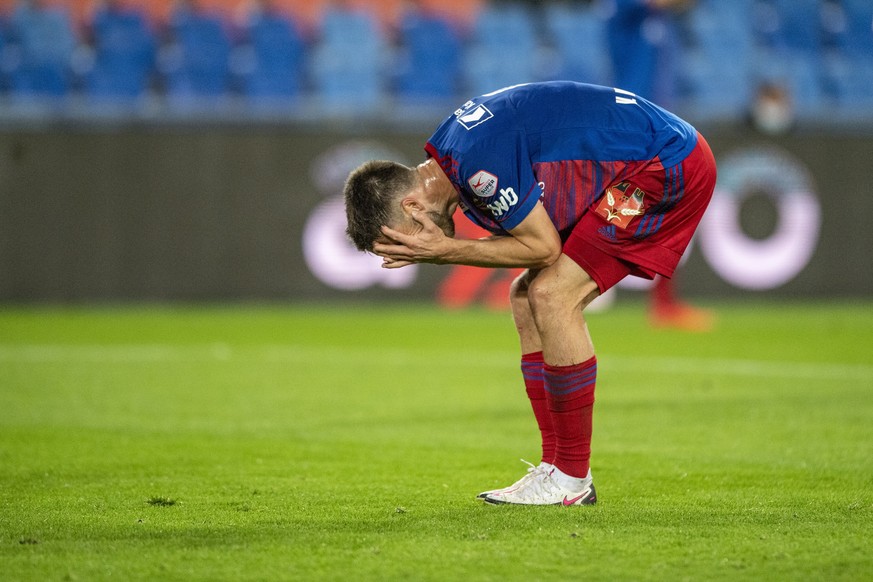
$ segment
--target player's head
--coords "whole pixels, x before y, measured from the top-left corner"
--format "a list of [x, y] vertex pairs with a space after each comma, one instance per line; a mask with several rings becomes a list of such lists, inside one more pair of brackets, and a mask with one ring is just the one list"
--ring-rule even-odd
[[[352, 172], [347, 179], [344, 190], [345, 204], [348, 224], [346, 233], [358, 249], [364, 251], [372, 251], [374, 242], [384, 237], [380, 227], [385, 226], [404, 232], [413, 232], [418, 228], [410, 215], [409, 210], [414, 204], [405, 208], [404, 201], [414, 200], [424, 202], [425, 183], [417, 168], [411, 168], [393, 161], [373, 160], [363, 164]], [[454, 236], [454, 225], [451, 214], [421, 205], [421, 210], [449, 236]]]

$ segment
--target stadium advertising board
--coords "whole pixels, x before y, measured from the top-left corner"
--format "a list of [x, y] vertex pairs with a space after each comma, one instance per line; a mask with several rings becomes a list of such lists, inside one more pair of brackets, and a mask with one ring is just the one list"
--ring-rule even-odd
[[[222, 300], [226, 299], [309, 300], [435, 300], [455, 306], [477, 303], [502, 304], [515, 271], [422, 265], [392, 271], [381, 269], [379, 258], [356, 252], [346, 239], [341, 187], [348, 171], [369, 158], [388, 158], [414, 164], [422, 159], [425, 133], [384, 129], [362, 133], [294, 128], [131, 128], [108, 130], [32, 130], [0, 133], [6, 166], [0, 177], [0, 300]], [[744, 130], [719, 129], [706, 132], [720, 165], [716, 195], [680, 271], [680, 284], [687, 295], [722, 297], [735, 295], [789, 297], [869, 296], [873, 290], [873, 230], [863, 226], [873, 207], [869, 189], [873, 141], [862, 136], [800, 133], [773, 140]], [[648, 282], [632, 279], [620, 285], [619, 294], [644, 288]], [[459, 217], [460, 235], [479, 236], [474, 227]]]

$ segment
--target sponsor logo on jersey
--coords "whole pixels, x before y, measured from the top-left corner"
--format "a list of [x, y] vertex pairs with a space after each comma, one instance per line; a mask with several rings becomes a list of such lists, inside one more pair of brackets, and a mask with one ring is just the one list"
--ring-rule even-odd
[[494, 175], [484, 170], [480, 170], [469, 179], [468, 183], [474, 194], [480, 197], [485, 198], [493, 196], [497, 190], [498, 178]]
[[622, 182], [607, 189], [598, 206], [596, 212], [606, 219], [608, 223], [616, 225], [624, 230], [636, 216], [644, 215], [643, 204], [645, 194], [641, 189], [633, 187], [629, 182]]
[[519, 201], [518, 195], [514, 192], [513, 188], [510, 187], [505, 189], [500, 189], [500, 195], [492, 202], [486, 205], [495, 218], [499, 218]]
[[462, 126], [469, 130], [479, 125], [492, 118], [494, 115], [488, 108], [483, 105], [479, 105], [468, 111], [464, 108], [462, 108], [456, 112], [457, 120]]

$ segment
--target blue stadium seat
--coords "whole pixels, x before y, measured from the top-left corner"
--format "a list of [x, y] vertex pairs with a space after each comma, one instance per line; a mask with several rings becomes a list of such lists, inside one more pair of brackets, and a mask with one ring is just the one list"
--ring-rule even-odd
[[464, 73], [466, 88], [472, 94], [483, 94], [506, 86], [540, 80], [542, 71], [539, 67], [539, 45], [533, 23], [534, 19], [526, 8], [520, 5], [511, 4], [498, 6], [489, 5], [479, 12], [475, 21], [471, 40], [465, 59]]
[[382, 101], [386, 58], [386, 47], [380, 31], [371, 15], [362, 11], [338, 9], [329, 9], [324, 15], [320, 31], [321, 35], [316, 45], [311, 63], [311, 75], [319, 102], [328, 109], [350, 111], [372, 110], [378, 107]]
[[753, 23], [749, 15], [752, 9], [752, 0], [738, 0], [728, 3], [717, 0], [700, 0], [686, 18], [688, 45], [680, 55], [679, 83], [690, 108], [698, 115], [735, 118], [745, 115], [751, 102], [753, 91], [753, 72], [750, 65], [754, 60]]
[[873, 105], [873, 58], [859, 54], [850, 55], [840, 51], [831, 51], [825, 57], [824, 64], [828, 97], [837, 105], [840, 110], [849, 114], [860, 113], [868, 115]]
[[823, 57], [826, 95], [839, 111], [851, 117], [858, 114], [868, 117], [873, 103], [873, 4], [868, 0], [841, 0], [835, 5], [838, 13], [833, 15], [829, 23], [829, 42]]
[[712, 54], [697, 50], [682, 55], [681, 77], [679, 81], [683, 87], [683, 93], [689, 109], [694, 111], [696, 115], [720, 118], [739, 118], [746, 113], [752, 98], [752, 74], [745, 62], [720, 59], [716, 61], [712, 58]]
[[728, 58], [732, 60], [750, 58], [754, 46], [752, 10], [753, 4], [752, 0], [734, 0], [727, 2], [720, 0], [700, 0], [689, 14], [687, 21], [692, 44], [718, 63], [721, 59]]
[[426, 101], [455, 99], [459, 95], [462, 49], [460, 33], [450, 21], [442, 16], [416, 11], [408, 11], [402, 16], [399, 29], [401, 49], [397, 64], [396, 90], [400, 98], [409, 101]]
[[869, 0], [841, 0], [845, 21], [844, 31], [839, 36], [837, 41], [841, 49], [847, 53], [853, 53], [866, 54], [869, 58], [873, 58], [873, 3]]
[[37, 7], [26, 4], [17, 7], [10, 17], [7, 53], [9, 82], [11, 90], [15, 96], [26, 98], [30, 96], [59, 97], [67, 95], [73, 87], [72, 58], [78, 42], [74, 33], [69, 13], [63, 7]]
[[0, 13], [0, 91], [6, 91], [9, 87], [8, 76], [10, 71], [8, 62], [6, 63], [7, 50], [9, 47], [9, 25], [6, 13]]
[[794, 52], [802, 52], [806, 54], [815, 54], [819, 52], [822, 45], [823, 34], [822, 21], [822, 8], [820, 0], [769, 0], [773, 3], [775, 18], [774, 30], [777, 47]]
[[825, 79], [821, 56], [825, 43], [824, 11], [820, 0], [758, 0], [758, 37], [759, 45], [753, 57], [755, 78], [757, 84], [773, 84], [783, 87], [789, 95], [798, 116], [818, 115], [822, 112], [826, 102]]
[[265, 9], [252, 14], [247, 24], [247, 38], [251, 51], [251, 62], [241, 79], [242, 92], [254, 101], [265, 102], [273, 102], [277, 100], [286, 100], [298, 96], [302, 90], [304, 62], [306, 46], [299, 29], [289, 16], [276, 10]]
[[559, 3], [544, 5], [544, 21], [547, 38], [553, 44], [558, 56], [558, 65], [552, 78], [573, 80], [601, 84], [611, 84], [611, 64], [606, 48], [605, 21], [592, 6], [581, 6]]
[[230, 87], [230, 57], [231, 43], [223, 20], [216, 14], [183, 8], [176, 12], [171, 19], [170, 28], [173, 45], [162, 67], [167, 95], [170, 103], [183, 104], [195, 103], [204, 99], [212, 99], [226, 95]]
[[148, 91], [154, 71], [156, 55], [156, 42], [143, 14], [137, 10], [109, 5], [96, 13], [91, 25], [95, 55], [94, 67], [86, 79], [86, 91], [89, 96], [98, 100], [107, 99], [126, 101], [134, 100], [142, 96]]

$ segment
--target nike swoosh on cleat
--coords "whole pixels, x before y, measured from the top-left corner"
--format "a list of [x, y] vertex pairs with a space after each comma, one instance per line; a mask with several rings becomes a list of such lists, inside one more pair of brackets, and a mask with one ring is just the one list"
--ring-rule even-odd
[[565, 496], [562, 502], [563, 506], [569, 506], [573, 505], [578, 501], [590, 494], [590, 489], [582, 494], [576, 497], [569, 499]]

